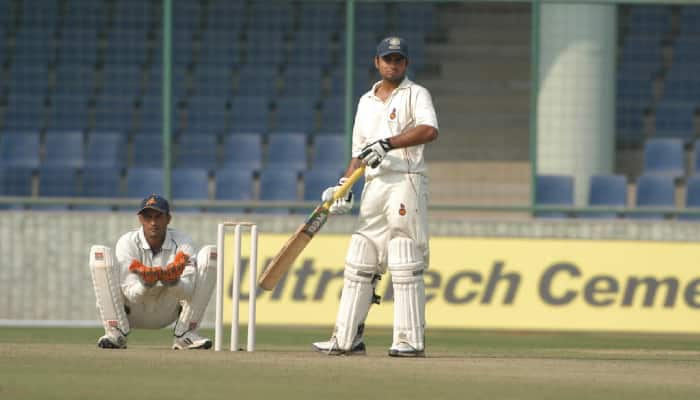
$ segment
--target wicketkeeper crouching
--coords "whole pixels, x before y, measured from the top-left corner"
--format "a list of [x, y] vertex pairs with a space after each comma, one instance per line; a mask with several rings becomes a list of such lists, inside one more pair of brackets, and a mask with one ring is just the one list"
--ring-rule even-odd
[[90, 250], [90, 266], [97, 302], [97, 306], [106, 334], [98, 339], [98, 347], [122, 349], [127, 347], [127, 336], [132, 328], [162, 328], [175, 321], [173, 349], [207, 349], [211, 347], [212, 341], [197, 334], [197, 330], [216, 283], [216, 246], [205, 246], [197, 253], [190, 237], [184, 233], [167, 227], [171, 220], [170, 206], [166, 199], [156, 194], [152, 194], [143, 200], [137, 214], [141, 228], [126, 233], [119, 238], [114, 252], [108, 247], [94, 244]]

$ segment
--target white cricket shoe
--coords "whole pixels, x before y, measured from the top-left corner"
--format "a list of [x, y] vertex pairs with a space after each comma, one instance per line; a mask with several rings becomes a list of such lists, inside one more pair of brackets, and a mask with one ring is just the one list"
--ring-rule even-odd
[[399, 342], [398, 344], [392, 345], [387, 354], [392, 357], [425, 357], [425, 353], [424, 350], [418, 350], [413, 347], [409, 344], [405, 342]]
[[354, 340], [350, 350], [343, 350], [339, 349], [336, 338], [332, 337], [330, 340], [326, 341], [316, 342], [312, 343], [312, 349], [318, 352], [323, 353], [329, 355], [366, 355], [366, 347], [361, 337]]
[[127, 349], [127, 338], [119, 331], [115, 329], [110, 329], [106, 334], [99, 338], [97, 343], [98, 347], [105, 349]]
[[201, 336], [194, 332], [186, 332], [186, 333], [179, 337], [175, 337], [173, 344], [172, 349], [176, 350], [199, 349], [209, 349], [212, 345], [212, 341], [209, 339]]

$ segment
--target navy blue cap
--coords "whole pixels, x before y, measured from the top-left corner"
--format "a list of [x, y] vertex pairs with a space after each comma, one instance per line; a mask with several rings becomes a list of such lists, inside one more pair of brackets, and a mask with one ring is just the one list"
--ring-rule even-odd
[[405, 40], [399, 37], [392, 36], [384, 39], [378, 44], [376, 54], [377, 56], [382, 57], [386, 55], [396, 53], [401, 55], [406, 58], [408, 58], [408, 46]]
[[151, 209], [167, 214], [170, 212], [170, 208], [169, 203], [165, 198], [157, 194], [151, 194], [142, 200], [140, 208], [137, 214], [141, 214], [145, 209]]

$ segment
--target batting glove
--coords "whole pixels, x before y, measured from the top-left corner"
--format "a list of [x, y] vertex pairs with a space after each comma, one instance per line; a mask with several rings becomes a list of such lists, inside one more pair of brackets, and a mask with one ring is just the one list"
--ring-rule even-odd
[[359, 159], [363, 161], [372, 168], [376, 168], [381, 162], [384, 158], [389, 150], [394, 149], [390, 142], [388, 138], [384, 139], [378, 140], [364, 147], [358, 157]]
[[[347, 213], [352, 209], [353, 205], [353, 195], [351, 190], [348, 190], [344, 196], [334, 201], [329, 208], [329, 213], [335, 215], [343, 214]], [[322, 202], [332, 201], [334, 193], [348, 180], [343, 176], [339, 181], [337, 186], [333, 186], [326, 189], [324, 191], [322, 194]]]

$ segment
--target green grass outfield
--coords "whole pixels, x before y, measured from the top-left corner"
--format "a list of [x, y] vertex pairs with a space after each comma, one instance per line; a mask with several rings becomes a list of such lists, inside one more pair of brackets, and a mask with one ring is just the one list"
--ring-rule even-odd
[[[428, 330], [428, 357], [424, 359], [396, 359], [385, 356], [391, 334], [388, 328], [367, 328], [368, 357], [332, 357], [310, 352], [310, 342], [328, 337], [330, 328], [258, 327], [257, 352], [172, 351], [170, 330], [133, 330], [126, 350], [101, 350], [94, 345], [102, 329], [84, 328], [0, 328], [0, 399], [14, 400], [29, 399], [240, 399], [352, 399], [359, 400], [382, 399], [597, 399], [700, 399], [700, 336], [582, 333], [513, 332]], [[202, 330], [203, 334], [214, 335], [211, 330]]]

